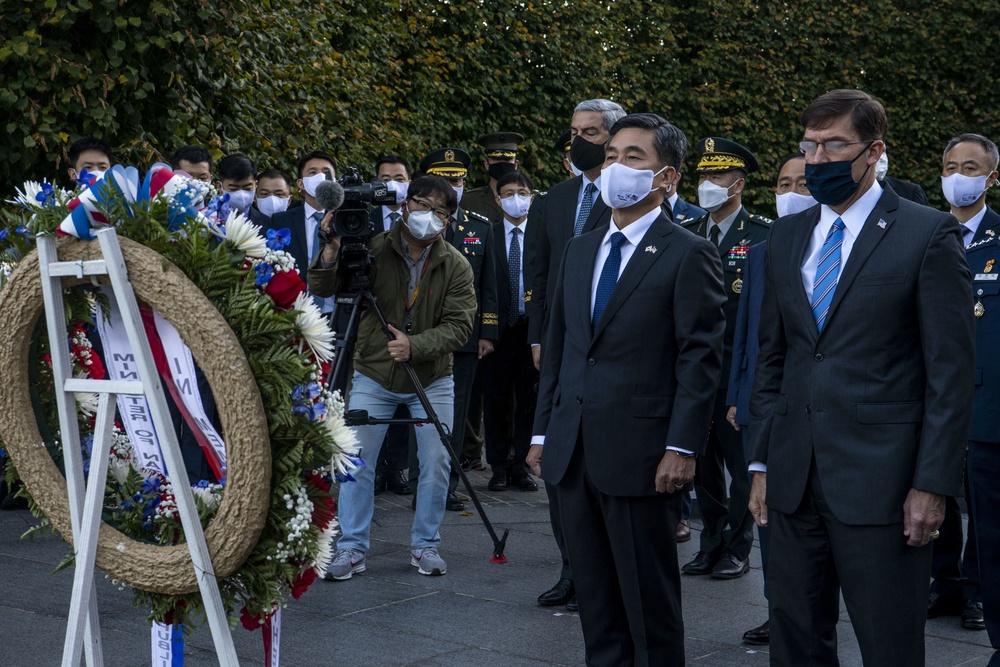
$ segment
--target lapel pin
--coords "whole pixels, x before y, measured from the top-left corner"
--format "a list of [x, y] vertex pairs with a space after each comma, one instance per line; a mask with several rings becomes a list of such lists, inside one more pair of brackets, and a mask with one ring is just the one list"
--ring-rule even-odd
[[995, 235], [995, 231], [992, 229], [987, 229], [985, 232], [987, 236], [994, 237]]
[[881, 229], [886, 229], [887, 224], [885, 220], [884, 219], [880, 219], [877, 224]]
[[645, 252], [651, 253], [654, 254], [657, 252], [657, 248], [652, 245], [650, 245], [645, 248]]

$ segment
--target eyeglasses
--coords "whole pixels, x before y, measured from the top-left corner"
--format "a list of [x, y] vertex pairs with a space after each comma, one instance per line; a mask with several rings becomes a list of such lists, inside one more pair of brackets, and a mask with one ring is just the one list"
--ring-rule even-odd
[[446, 221], [450, 218], [451, 213], [444, 209], [440, 208], [433, 208], [432, 204], [426, 200], [421, 198], [414, 197], [409, 200], [412, 204], [416, 204], [420, 206], [422, 210], [430, 210], [439, 220]]
[[861, 141], [849, 142], [838, 140], [834, 140], [823, 142], [819, 142], [811, 140], [801, 140], [798, 145], [801, 151], [806, 154], [814, 154], [821, 145], [827, 154], [843, 154], [849, 146], [861, 144], [870, 144], [874, 141]]

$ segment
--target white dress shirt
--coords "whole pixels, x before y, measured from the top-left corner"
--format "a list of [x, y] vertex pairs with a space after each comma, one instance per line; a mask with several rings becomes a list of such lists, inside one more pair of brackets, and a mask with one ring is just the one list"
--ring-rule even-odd
[[984, 205], [983, 208], [971, 218], [967, 222], [961, 223], [963, 235], [963, 243], [967, 245], [972, 242], [985, 215], [986, 208]]
[[520, 267], [518, 293], [517, 295], [518, 311], [520, 315], [524, 315], [525, 311], [524, 294], [524, 246], [527, 218], [518, 225], [514, 225], [505, 216], [503, 221], [505, 232], [505, 254], [509, 259], [513, 234], [513, 230], [516, 228], [520, 230], [520, 237], [518, 241], [520, 253], [519, 262]]
[[398, 220], [402, 220], [402, 215], [400, 210], [392, 210], [386, 206], [382, 206], [383, 214], [382, 218], [383, 228], [378, 232], [392, 230], [393, 226], [393, 216], [398, 216]]

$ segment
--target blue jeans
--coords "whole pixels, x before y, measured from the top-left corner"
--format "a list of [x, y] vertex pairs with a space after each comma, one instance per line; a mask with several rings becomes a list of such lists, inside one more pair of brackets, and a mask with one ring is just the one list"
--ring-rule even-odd
[[[450, 469], [449, 455], [432, 423], [415, 427], [420, 473], [417, 489], [416, 508], [411, 534], [411, 548], [436, 547], [440, 542], [439, 528], [444, 516]], [[354, 549], [367, 553], [370, 548], [370, 530], [374, 507], [374, 484], [375, 468], [388, 425], [382, 424], [355, 427], [362, 455], [367, 465], [352, 474], [357, 481], [340, 484], [338, 515], [342, 534], [338, 542], [338, 549]], [[402, 394], [391, 392], [366, 376], [355, 371], [349, 398], [349, 410], [366, 410], [371, 418], [382, 419], [392, 418], [397, 406], [405, 403], [414, 418], [425, 418], [426, 413], [416, 394]], [[446, 376], [428, 385], [425, 390], [433, 409], [444, 426], [450, 430], [454, 411], [454, 382], [452, 376]]]

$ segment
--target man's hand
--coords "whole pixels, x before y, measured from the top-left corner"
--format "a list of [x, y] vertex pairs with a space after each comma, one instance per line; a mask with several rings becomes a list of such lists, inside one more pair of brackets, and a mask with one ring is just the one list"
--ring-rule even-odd
[[540, 371], [541, 351], [541, 345], [531, 345], [531, 351], [533, 363], [536, 369]]
[[908, 537], [907, 544], [914, 547], [925, 546], [931, 539], [931, 533], [939, 528], [944, 518], [945, 496], [911, 488], [904, 503], [903, 514], [904, 536]]
[[766, 527], [768, 523], [768, 513], [765, 500], [766, 494], [766, 473], [760, 472], [754, 472], [752, 478], [752, 484], [749, 496], [748, 508], [758, 526], [762, 526]]
[[727, 412], [726, 419], [736, 431], [740, 431], [741, 429], [740, 425], [736, 423], [736, 416], [737, 408], [734, 406], [729, 406]]
[[655, 480], [655, 490], [660, 493], [674, 493], [694, 478], [696, 459], [692, 457], [682, 457], [674, 450], [667, 450], [658, 465]]
[[536, 444], [530, 446], [529, 451], [526, 457], [526, 462], [535, 476], [541, 477], [541, 470], [542, 454], [544, 447]]
[[483, 358], [494, 351], [494, 345], [492, 341], [488, 339], [479, 339], [478, 344], [478, 360]]
[[330, 243], [324, 244], [321, 255], [321, 261], [328, 264], [336, 262], [339, 252], [341, 241], [339, 236], [334, 235], [332, 222], [334, 214], [333, 210], [327, 212], [320, 223], [320, 227], [324, 232], [330, 236]]
[[410, 342], [408, 336], [389, 323], [388, 328], [395, 336], [395, 340], [388, 342], [388, 349], [390, 356], [395, 362], [400, 363], [410, 360]]

